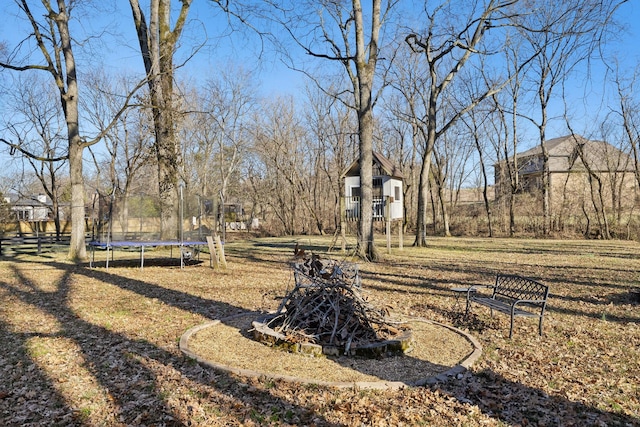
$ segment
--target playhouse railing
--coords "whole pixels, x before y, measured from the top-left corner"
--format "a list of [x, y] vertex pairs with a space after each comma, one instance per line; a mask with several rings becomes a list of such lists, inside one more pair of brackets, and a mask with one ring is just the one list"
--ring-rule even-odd
[[[343, 210], [345, 221], [358, 221], [360, 218], [360, 197], [356, 196], [350, 197], [343, 197]], [[385, 220], [388, 215], [388, 197], [374, 197], [372, 202], [373, 220]]]

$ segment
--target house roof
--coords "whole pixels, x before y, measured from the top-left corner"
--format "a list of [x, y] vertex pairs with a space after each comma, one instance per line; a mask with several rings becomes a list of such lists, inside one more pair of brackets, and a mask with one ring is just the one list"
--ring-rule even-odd
[[15, 207], [22, 206], [28, 207], [47, 206], [51, 206], [51, 201], [47, 198], [42, 201], [43, 196], [23, 196], [13, 193], [5, 195], [5, 199], [9, 199], [8, 201], [11, 205]]
[[[633, 171], [633, 166], [630, 156], [607, 142], [589, 140], [579, 135], [568, 135], [548, 140], [544, 143], [549, 159], [549, 172], [564, 172], [570, 170], [584, 170], [585, 166], [580, 157], [580, 151], [587, 166], [593, 171]], [[542, 147], [538, 145], [531, 149], [517, 154], [519, 159], [532, 158], [542, 155]]]
[[[549, 156], [563, 155], [567, 155], [572, 151], [567, 149], [574, 146], [577, 142], [588, 141], [580, 136], [565, 136], [551, 139], [543, 142]], [[518, 157], [524, 157], [540, 155], [542, 151], [541, 145], [537, 144], [533, 148], [517, 154]]]
[[[398, 167], [386, 157], [379, 153], [374, 151], [373, 154], [373, 162], [375, 166], [377, 164], [385, 175], [390, 176], [394, 178], [402, 179], [403, 175]], [[358, 176], [360, 172], [359, 159], [356, 159], [346, 168], [341, 177], [350, 176]]]

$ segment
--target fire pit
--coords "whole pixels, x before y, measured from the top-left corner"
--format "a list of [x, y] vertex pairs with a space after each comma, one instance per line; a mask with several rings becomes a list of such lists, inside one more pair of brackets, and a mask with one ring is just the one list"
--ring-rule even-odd
[[411, 330], [408, 324], [391, 319], [388, 307], [377, 308], [370, 304], [362, 294], [359, 272], [356, 264], [321, 258], [315, 255], [291, 264], [295, 279], [295, 288], [285, 295], [276, 312], [259, 318], [252, 322], [254, 339], [267, 345], [276, 347], [292, 352], [297, 352], [313, 356], [340, 355], [375, 358], [406, 353], [411, 350], [412, 342]]

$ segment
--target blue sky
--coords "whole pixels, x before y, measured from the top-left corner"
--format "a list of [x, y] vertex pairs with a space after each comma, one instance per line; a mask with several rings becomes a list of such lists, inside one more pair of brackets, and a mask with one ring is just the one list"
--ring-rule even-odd
[[[215, 74], [223, 64], [234, 64], [256, 72], [264, 85], [265, 94], [271, 94], [279, 89], [292, 92], [290, 82], [302, 80], [298, 74], [289, 70], [273, 57], [273, 53], [267, 45], [263, 49], [257, 36], [246, 37], [228, 28], [226, 19], [210, 1], [194, 0], [189, 15], [189, 21], [181, 39], [181, 47], [176, 57], [176, 63], [180, 63], [196, 49], [199, 50], [178, 73], [184, 77], [201, 81]], [[134, 28], [129, 2], [125, 0], [95, 2], [91, 8], [73, 10], [73, 16], [77, 18], [73, 21], [72, 33], [80, 40], [82, 33], [101, 34], [99, 41], [91, 40], [92, 52], [76, 47], [75, 52], [81, 71], [84, 65], [95, 66], [100, 63], [107, 70], [113, 73], [126, 72], [142, 73], [144, 71]], [[13, 1], [3, 1], [0, 5], [0, 13], [7, 18], [0, 28], [0, 41], [5, 43], [11, 49], [22, 40], [29, 29], [24, 19], [19, 14]], [[78, 17], [84, 18], [89, 17], [80, 24]], [[36, 11], [38, 0], [32, 7]]]
[[[294, 95], [303, 89], [305, 78], [300, 74], [288, 69], [281, 63], [268, 45], [262, 47], [257, 36], [243, 37], [238, 33], [229, 34], [225, 19], [209, 1], [195, 0], [190, 13], [190, 21], [181, 42], [182, 47], [177, 55], [177, 64], [204, 40], [208, 40], [179, 73], [182, 78], [200, 82], [219, 73], [221, 68], [233, 64], [255, 72], [260, 82], [260, 93], [265, 96]], [[133, 73], [141, 74], [143, 70], [128, 1], [124, 0], [94, 2], [93, 8], [75, 10], [75, 16], [90, 16], [81, 24], [77, 21], [74, 30], [90, 33], [102, 32], [99, 42], [92, 41], [93, 51], [76, 50], [80, 68], [85, 65], [97, 66], [101, 64], [108, 71], [116, 73], [126, 70]], [[618, 18], [627, 28], [628, 33], [622, 31], [618, 34], [620, 41], [610, 47], [612, 52], [616, 50], [630, 72], [636, 67], [640, 60], [640, 1], [632, 0], [621, 6], [618, 12]], [[0, 13], [6, 18], [0, 30], [0, 39], [10, 47], [14, 46], [25, 33], [24, 21], [15, 18], [16, 7], [13, 1], [4, 1], [0, 7]], [[575, 100], [576, 115], [584, 118], [584, 125], [595, 122], [591, 116], [602, 98], [600, 82], [604, 79], [602, 67], [598, 67], [590, 86], [588, 98]], [[577, 95], [582, 91], [582, 81], [578, 79], [573, 87]], [[550, 137], [558, 136], [551, 133]]]
[[[252, 36], [248, 38], [242, 37], [237, 33], [229, 35], [225, 19], [211, 2], [196, 0], [193, 4], [190, 14], [190, 21], [182, 41], [182, 48], [176, 57], [183, 58], [191, 52], [192, 48], [207, 38], [207, 42], [180, 73], [194, 79], [204, 79], [216, 73], [221, 66], [230, 63], [243, 66], [258, 73], [266, 94], [272, 95], [278, 92], [287, 93], [295, 93], [304, 82], [304, 78], [296, 72], [289, 70], [276, 58], [274, 53], [268, 45], [262, 50], [258, 37]], [[103, 43], [95, 45], [95, 49], [100, 50], [97, 54], [91, 52], [83, 58], [94, 65], [96, 57], [103, 58], [105, 69], [117, 72], [124, 69], [138, 72], [142, 72], [142, 65], [137, 44], [128, 1], [124, 0], [99, 1], [97, 8], [74, 10], [76, 16], [89, 15], [91, 24], [82, 24], [82, 30], [89, 32], [104, 32], [102, 36]], [[611, 48], [619, 51], [622, 58], [629, 63], [630, 70], [639, 61], [640, 55], [640, 1], [630, 0], [619, 9], [618, 18], [627, 28], [629, 34], [620, 33], [621, 43]], [[0, 40], [6, 42], [10, 47], [20, 40], [25, 28], [24, 21], [12, 18], [16, 13], [16, 7], [13, 1], [4, 1], [0, 7], [0, 13], [6, 18], [0, 30]]]

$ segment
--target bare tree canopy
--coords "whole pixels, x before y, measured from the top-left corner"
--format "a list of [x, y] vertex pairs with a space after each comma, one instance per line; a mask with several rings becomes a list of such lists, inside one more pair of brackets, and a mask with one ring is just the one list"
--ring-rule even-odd
[[375, 103], [375, 83], [382, 77], [377, 77], [379, 70], [379, 59], [387, 24], [398, 2], [392, 1], [373, 0], [364, 4], [359, 0], [354, 0], [350, 3], [332, 1], [316, 2], [299, 2], [274, 5], [272, 12], [273, 19], [279, 23], [297, 47], [312, 57], [337, 64], [341, 77], [349, 84], [342, 88], [328, 87], [324, 85], [322, 79], [292, 58], [291, 66], [302, 71], [313, 79], [323, 91], [348, 105], [356, 114], [358, 122], [360, 181], [360, 214], [358, 236], [358, 255], [365, 259], [376, 260], [379, 256], [374, 243], [372, 200], [372, 181], [374, 117], [373, 110]]
[[[360, 258], [378, 260], [374, 231], [383, 231], [374, 220], [374, 150], [391, 159], [402, 171], [403, 230], [415, 234], [415, 245], [426, 246], [428, 234], [452, 235], [470, 230], [488, 235], [515, 235], [525, 229], [534, 235], [557, 235], [570, 226], [577, 233], [607, 238], [619, 235], [621, 228], [634, 229], [640, 180], [635, 112], [638, 104], [631, 47], [625, 57], [614, 57], [612, 41], [626, 33], [616, 24], [629, 5], [625, 0], [575, 0], [560, 2], [513, 0], [403, 2], [392, 0], [226, 2], [131, 0], [124, 5], [83, 2], [14, 0], [2, 8], [19, 21], [20, 39], [10, 30], [0, 44], [1, 148], [44, 177], [47, 164], [69, 166], [69, 180], [59, 180], [61, 169], [55, 171], [57, 185], [67, 186], [58, 197], [42, 185], [51, 198], [69, 197], [74, 236], [69, 256], [76, 261], [84, 258], [85, 205], [96, 188], [125, 197], [142, 182], [154, 192], [153, 215], [159, 213], [160, 235], [172, 239], [179, 236], [179, 188], [185, 189], [196, 214], [188, 224], [202, 229], [200, 214], [216, 216], [214, 232], [226, 226], [224, 203], [262, 224], [264, 234], [335, 233], [354, 232]], [[605, 141], [636, 165], [634, 179], [623, 166], [611, 165], [608, 171], [591, 171], [583, 164], [585, 197], [581, 196], [580, 210], [571, 209], [568, 190], [562, 202], [553, 202], [548, 174], [522, 179], [529, 160], [519, 158], [535, 144], [545, 165], [553, 161], [547, 142], [566, 134]], [[341, 201], [353, 187], [359, 204], [357, 223], [342, 222]], [[359, 164], [359, 184], [345, 185], [341, 172], [355, 159]], [[43, 77], [56, 96], [37, 98], [33, 75]], [[116, 28], [111, 23], [125, 17], [129, 25]], [[580, 150], [576, 149], [572, 164], [580, 166]], [[83, 163], [83, 153], [89, 153], [92, 163]]]
[[[76, 4], [72, 1], [66, 2], [61, 0], [54, 3], [48, 0], [42, 1], [41, 8], [33, 9], [26, 0], [15, 0], [16, 5], [20, 13], [32, 29], [24, 43], [20, 43], [6, 61], [0, 61], [1, 68], [17, 72], [46, 72], [54, 83], [58, 91], [61, 108], [64, 114], [67, 143], [66, 156], [55, 158], [48, 156], [42, 160], [51, 161], [67, 159], [69, 166], [71, 193], [71, 241], [69, 251], [69, 258], [74, 261], [80, 261], [86, 259], [85, 230], [85, 195], [83, 169], [83, 152], [85, 148], [97, 143], [125, 110], [128, 101], [133, 95], [133, 91], [123, 98], [121, 107], [104, 130], [91, 138], [81, 135], [79, 104], [80, 98], [78, 79], [78, 67], [75, 54], [76, 41], [70, 31], [70, 24]], [[18, 142], [10, 142], [3, 138], [2, 140], [29, 157], [36, 159], [39, 157]], [[24, 50], [27, 41], [35, 46], [33, 51]]]

